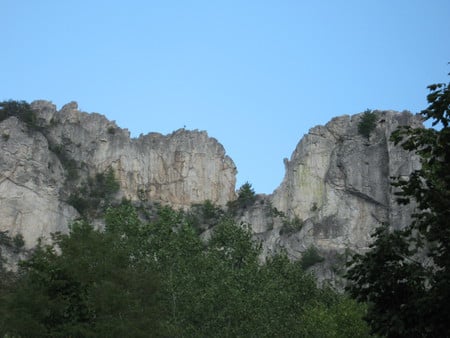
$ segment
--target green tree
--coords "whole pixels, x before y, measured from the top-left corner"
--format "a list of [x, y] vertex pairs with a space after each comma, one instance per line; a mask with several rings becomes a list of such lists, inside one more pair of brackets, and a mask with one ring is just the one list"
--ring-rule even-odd
[[32, 128], [36, 128], [36, 114], [32, 109], [30, 104], [25, 101], [20, 101], [10, 100], [8, 101], [4, 101], [0, 102], [0, 122], [11, 116], [15, 116], [16, 117], [23, 122], [27, 124], [28, 127]]
[[318, 302], [312, 303], [305, 308], [301, 320], [302, 320], [301, 335], [305, 337], [349, 338], [347, 337], [364, 338], [369, 337], [369, 329], [366, 323], [361, 319], [361, 315], [366, 312], [366, 306], [363, 304], [359, 304], [352, 300], [344, 296], [335, 295], [334, 299], [329, 305], [325, 302]]
[[350, 282], [348, 289], [357, 300], [369, 302], [367, 318], [374, 332], [392, 337], [448, 337], [450, 330], [450, 131], [450, 95], [449, 84], [436, 84], [428, 87], [431, 93], [427, 96], [429, 107], [421, 112], [425, 120], [431, 120], [436, 129], [402, 127], [392, 135], [392, 141], [400, 144], [404, 149], [416, 152], [421, 158], [421, 169], [414, 171], [407, 179], [397, 178], [394, 185], [399, 188], [399, 202], [405, 204], [413, 200], [417, 206], [413, 222], [404, 229], [395, 231], [383, 225], [374, 235], [375, 239], [370, 251], [364, 255], [356, 255], [351, 263], [348, 275]]
[[256, 198], [254, 188], [253, 190], [252, 186], [249, 182], [245, 182], [240, 188], [238, 191], [238, 199], [237, 199], [239, 206], [244, 207], [246, 207], [253, 204], [254, 203]]
[[206, 242], [201, 241], [189, 221], [189, 215], [164, 206], [158, 213], [158, 218], [144, 226], [146, 242], [146, 256], [154, 258], [150, 264], [155, 264], [161, 276], [164, 302], [169, 314], [167, 324], [173, 336], [198, 337], [287, 337], [291, 336], [308, 337], [309, 331], [304, 330], [306, 323], [312, 327], [321, 327], [320, 317], [308, 315], [310, 309], [319, 307], [331, 315], [333, 310], [340, 306], [346, 309], [345, 315], [331, 317], [330, 322], [333, 329], [345, 327], [350, 332], [364, 332], [368, 336], [368, 329], [362, 318], [361, 307], [345, 297], [337, 298], [336, 293], [319, 289], [313, 276], [304, 272], [300, 262], [291, 262], [284, 253], [268, 259], [264, 264], [260, 262], [261, 245], [253, 241], [251, 231], [249, 227], [222, 216], [213, 229], [210, 239]]
[[[12, 285], [14, 278], [14, 274], [6, 268], [6, 259], [4, 253], [7, 250], [14, 248], [14, 240], [9, 236], [8, 231], [0, 231], [0, 304], [1, 302], [1, 298], [4, 294], [7, 289]], [[0, 318], [1, 316], [1, 308], [0, 306]]]
[[350, 332], [357, 337], [368, 329], [362, 319], [362, 307], [329, 289], [319, 289], [312, 275], [305, 273], [300, 262], [291, 262], [283, 252], [260, 262], [261, 245], [253, 240], [250, 227], [235, 222], [220, 212], [207, 242], [200, 239], [188, 213], [159, 206], [148, 223], [142, 222], [143, 211], [135, 207], [129, 202], [124, 202], [106, 211], [104, 232], [95, 231], [87, 222], [78, 222], [73, 226], [69, 235], [55, 235], [55, 246], [40, 245], [31, 259], [23, 263], [15, 286], [2, 296], [0, 304], [0, 335], [29, 337], [50, 336], [73, 337], [98, 336], [113, 337], [117, 336], [226, 337], [304, 337], [317, 336], [344, 337]]
[[99, 232], [86, 222], [76, 222], [72, 227], [69, 235], [55, 234], [53, 246], [39, 245], [31, 258], [21, 264], [20, 272], [16, 283], [4, 296], [0, 307], [3, 311], [3, 316], [0, 320], [0, 335], [28, 337], [95, 337], [131, 336], [136, 337], [163, 336], [162, 324], [164, 313], [159, 301], [159, 281], [156, 273], [147, 266], [133, 259], [134, 247], [129, 245], [114, 232]]
[[369, 139], [372, 132], [376, 127], [376, 123], [377, 119], [376, 113], [368, 109], [362, 114], [360, 122], [358, 124], [358, 132], [363, 136]]
[[242, 210], [247, 208], [252, 205], [253, 205], [256, 200], [255, 190], [251, 187], [253, 186], [248, 182], [246, 182], [240, 187], [238, 191], [238, 195], [237, 199], [233, 201], [228, 203], [229, 209], [231, 213], [235, 215], [238, 211], [238, 210]]

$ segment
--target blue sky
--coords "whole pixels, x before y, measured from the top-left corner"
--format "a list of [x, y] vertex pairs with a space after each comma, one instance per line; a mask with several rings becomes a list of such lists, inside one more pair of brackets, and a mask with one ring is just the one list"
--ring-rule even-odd
[[325, 123], [335, 116], [361, 112], [368, 108], [419, 111], [426, 107], [427, 84], [448, 81], [450, 54], [450, 0], [287, 1], [241, 0], [172, 1], [20, 0], [0, 0], [0, 36], [3, 45], [0, 54], [0, 100], [50, 100], [59, 107], [68, 102], [77, 101], [81, 110], [103, 114], [123, 128], [128, 128], [133, 136], [154, 131], [166, 134], [180, 128], [207, 130], [210, 136], [217, 138], [238, 166], [238, 187], [248, 180], [259, 193], [271, 193], [281, 182], [284, 175], [283, 157], [289, 158], [300, 138], [313, 126]]

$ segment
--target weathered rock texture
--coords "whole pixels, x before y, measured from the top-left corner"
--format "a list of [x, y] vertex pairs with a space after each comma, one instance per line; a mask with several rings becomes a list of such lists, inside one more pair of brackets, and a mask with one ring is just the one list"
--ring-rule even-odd
[[[11, 235], [22, 233], [28, 247], [32, 247], [40, 236], [48, 237], [51, 232], [66, 231], [70, 221], [79, 216], [77, 211], [66, 202], [71, 194], [88, 178], [112, 168], [120, 184], [119, 196], [134, 200], [159, 202], [181, 208], [208, 200], [222, 206], [236, 198], [235, 187], [236, 167], [219, 143], [204, 132], [180, 130], [165, 136], [154, 132], [132, 140], [127, 129], [122, 129], [101, 115], [80, 112], [74, 102], [67, 104], [59, 112], [54, 105], [46, 101], [37, 101], [32, 104], [37, 113], [37, 128], [30, 128], [13, 116], [0, 123], [0, 230], [9, 230]], [[400, 125], [422, 126], [420, 117], [407, 113], [377, 112], [377, 124], [368, 140], [357, 132], [362, 115], [336, 117], [326, 125], [314, 127], [302, 139], [289, 160], [285, 160], [286, 174], [281, 186], [268, 196], [259, 195], [254, 205], [240, 211], [240, 219], [251, 224], [255, 237], [261, 239], [266, 255], [284, 248], [292, 258], [300, 258], [309, 247], [314, 246], [327, 258], [326, 263], [317, 268], [322, 278], [332, 278], [333, 264], [338, 264], [347, 251], [362, 251], [367, 248], [374, 228], [384, 221], [395, 227], [402, 227], [410, 221], [411, 208], [397, 205], [389, 177], [407, 175], [419, 166], [419, 159], [389, 142], [390, 135]]]
[[[302, 139], [293, 153], [290, 160], [285, 160], [286, 173], [283, 181], [271, 196], [266, 197], [264, 207], [257, 203], [253, 209], [246, 214], [246, 220], [253, 224], [253, 229], [264, 242], [265, 251], [270, 252], [285, 248], [291, 257], [298, 258], [312, 245], [319, 249], [323, 255], [328, 256], [328, 262], [333, 261], [333, 257], [342, 255], [349, 251], [364, 251], [370, 242], [370, 236], [380, 223], [386, 222], [395, 227], [401, 228], [410, 222], [411, 206], [399, 206], [395, 200], [394, 189], [391, 185], [391, 177], [406, 176], [420, 167], [419, 158], [388, 141], [391, 134], [399, 125], [422, 126], [420, 115], [384, 111], [377, 113], [377, 125], [368, 139], [358, 133], [358, 126], [363, 114], [333, 118], [327, 125], [314, 127]], [[280, 217], [272, 212], [271, 221], [261, 216], [261, 209], [269, 210], [266, 205], [284, 213], [289, 221], [297, 218], [296, 222], [276, 222]]]
[[75, 210], [60, 199], [60, 193], [65, 181], [64, 172], [56, 157], [48, 148], [48, 141], [42, 134], [29, 131], [27, 127], [14, 116], [0, 123], [0, 231], [8, 230], [11, 235], [22, 233], [28, 246], [34, 245], [38, 237], [48, 236], [50, 232], [62, 231], [66, 230], [69, 221], [79, 214]]
[[11, 235], [22, 233], [28, 246], [33, 246], [39, 236], [47, 237], [51, 232], [67, 230], [68, 223], [79, 215], [77, 211], [65, 202], [80, 182], [112, 168], [120, 184], [120, 195], [132, 200], [149, 200], [182, 208], [208, 200], [221, 206], [235, 198], [235, 179], [236, 169], [233, 162], [225, 153], [223, 146], [205, 132], [180, 130], [166, 136], [156, 133], [151, 133], [132, 140], [128, 131], [120, 128], [100, 114], [89, 114], [78, 111], [75, 101], [66, 105], [58, 112], [53, 104], [46, 101], [36, 101], [31, 105], [36, 111], [38, 128], [32, 130], [14, 116], [0, 122], [0, 157], [0, 230], [9, 230]]

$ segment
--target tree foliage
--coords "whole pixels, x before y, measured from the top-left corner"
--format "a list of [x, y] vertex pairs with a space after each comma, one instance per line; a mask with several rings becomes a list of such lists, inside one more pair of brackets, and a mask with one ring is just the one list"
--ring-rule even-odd
[[248, 206], [254, 203], [255, 199], [256, 199], [255, 192], [252, 186], [249, 182], [245, 182], [240, 188], [238, 191], [238, 204], [241, 206]]
[[310, 267], [316, 264], [324, 261], [324, 259], [319, 253], [316, 247], [312, 245], [304, 252], [300, 261], [301, 267], [305, 270]]
[[358, 132], [363, 136], [369, 139], [372, 132], [376, 127], [376, 123], [377, 119], [376, 113], [368, 109], [363, 113], [363, 114], [359, 123], [358, 124]]
[[[190, 213], [161, 207], [145, 221], [142, 213], [129, 202], [124, 202], [106, 211], [104, 232], [96, 231], [87, 222], [79, 222], [73, 225], [69, 235], [55, 235], [55, 245], [38, 247], [31, 259], [23, 263], [16, 284], [0, 295], [0, 313], [5, 315], [0, 318], [0, 335], [38, 336], [109, 336], [230, 337], [310, 337], [314, 336], [347, 337], [350, 331], [356, 337], [367, 337], [368, 329], [361, 317], [366, 307], [330, 290], [318, 288], [314, 277], [303, 270], [300, 262], [291, 262], [283, 252], [270, 258], [263, 264], [260, 260], [261, 245], [253, 240], [249, 226], [238, 224], [224, 212], [220, 213], [208, 241], [200, 239]], [[321, 325], [325, 317], [327, 325]], [[342, 309], [342, 314], [333, 312]]]
[[14, 116], [23, 122], [27, 124], [28, 127], [32, 128], [36, 128], [36, 114], [32, 109], [30, 104], [25, 101], [20, 101], [10, 100], [8, 101], [4, 101], [0, 102], [0, 122], [4, 120], [9, 117]]
[[88, 217], [97, 214], [101, 206], [106, 207], [110, 205], [114, 196], [120, 190], [120, 185], [115, 176], [114, 170], [110, 168], [103, 173], [96, 173], [94, 177], [88, 177], [87, 182], [83, 182], [80, 188], [71, 195], [69, 197], [67, 202], [71, 205], [84, 217]]
[[256, 199], [256, 195], [254, 190], [249, 182], [245, 182], [239, 189], [237, 193], [238, 193], [238, 195], [237, 199], [228, 203], [228, 206], [231, 213], [236, 214], [237, 214], [238, 211], [242, 211], [246, 209], [255, 203]]
[[[7, 261], [4, 252], [7, 250], [11, 250], [16, 253], [20, 247], [16, 246], [14, 239], [9, 236], [8, 231], [0, 231], [0, 295], [9, 287], [13, 284], [14, 276], [12, 272], [7, 269], [6, 265]], [[2, 314], [0, 307], [0, 318]]]
[[163, 331], [160, 324], [164, 315], [158, 296], [159, 283], [157, 274], [148, 267], [132, 260], [134, 248], [114, 232], [99, 232], [86, 222], [76, 222], [72, 227], [69, 235], [55, 234], [54, 245], [49, 246], [40, 244], [30, 259], [21, 263], [20, 270], [15, 285], [1, 295], [0, 335], [28, 337], [111, 337], [126, 336], [141, 337], [160, 336]]
[[441, 129], [433, 129], [402, 127], [392, 134], [392, 140], [406, 149], [417, 153], [421, 160], [421, 168], [413, 172], [407, 179], [397, 178], [393, 184], [399, 188], [399, 202], [404, 204], [414, 201], [417, 206], [413, 222], [404, 229], [395, 231], [384, 225], [375, 232], [375, 240], [367, 254], [354, 256], [348, 275], [350, 281], [349, 290], [356, 299], [369, 302], [370, 306], [367, 318], [374, 332], [392, 337], [406, 336], [411, 337], [427, 336], [432, 337], [448, 337], [450, 333], [450, 173], [450, 93], [449, 86], [445, 84], [437, 84], [427, 87], [431, 90], [427, 98], [430, 106], [421, 113], [425, 120], [429, 120]]

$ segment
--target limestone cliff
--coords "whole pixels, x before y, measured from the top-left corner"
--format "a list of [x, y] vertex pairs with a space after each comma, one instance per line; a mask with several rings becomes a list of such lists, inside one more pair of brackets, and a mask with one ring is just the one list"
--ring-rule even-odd
[[[37, 117], [34, 129], [14, 116], [0, 121], [0, 231], [9, 230], [11, 235], [22, 233], [28, 247], [34, 246], [38, 237], [48, 237], [51, 232], [66, 231], [69, 223], [80, 214], [67, 202], [71, 193], [90, 177], [112, 168], [121, 186], [117, 198], [125, 197], [135, 201], [152, 201], [183, 208], [208, 200], [222, 206], [235, 199], [235, 165], [218, 141], [209, 137], [206, 132], [178, 130], [169, 135], [153, 133], [130, 139], [129, 132], [99, 114], [80, 112], [73, 101], [58, 111], [54, 105], [46, 101], [35, 101], [32, 105]], [[375, 128], [368, 139], [358, 133], [358, 125], [363, 115], [336, 117], [324, 126], [313, 127], [301, 140], [289, 160], [285, 160], [286, 172], [283, 182], [270, 196], [260, 195], [252, 206], [247, 207], [239, 213], [240, 220], [251, 224], [255, 236], [262, 241], [266, 255], [284, 248], [292, 258], [300, 258], [309, 247], [314, 246], [327, 258], [326, 262], [317, 268], [323, 278], [331, 278], [333, 264], [338, 262], [347, 251], [362, 251], [368, 246], [373, 229], [382, 222], [389, 222], [392, 226], [401, 227], [408, 223], [412, 207], [401, 207], [396, 204], [390, 177], [407, 175], [419, 166], [418, 158], [389, 142], [389, 136], [400, 125], [421, 126], [420, 117], [406, 112], [379, 111]]]
[[[363, 114], [333, 118], [327, 125], [314, 127], [302, 139], [293, 153], [290, 160], [285, 160], [286, 173], [283, 181], [273, 194], [264, 198], [264, 205], [256, 203], [254, 207], [246, 213], [244, 218], [253, 225], [254, 232], [263, 240], [265, 251], [270, 252], [285, 248], [292, 258], [299, 258], [312, 244], [327, 258], [326, 262], [331, 263], [344, 257], [338, 257], [350, 251], [364, 251], [368, 246], [374, 228], [384, 222], [390, 223], [393, 227], [401, 228], [409, 222], [412, 206], [400, 206], [396, 203], [393, 188], [390, 183], [392, 177], [408, 175], [420, 165], [418, 157], [389, 142], [390, 134], [400, 125], [422, 127], [420, 115], [413, 115], [407, 112], [376, 111], [376, 128], [371, 132], [369, 140], [358, 133], [358, 126]], [[277, 212], [270, 212], [270, 218], [267, 213], [271, 208]]]
[[51, 232], [65, 231], [70, 220], [75, 218], [78, 214], [76, 210], [61, 200], [60, 193], [65, 181], [64, 171], [56, 156], [49, 150], [47, 140], [41, 133], [30, 133], [26, 125], [15, 117], [11, 117], [0, 124], [0, 231], [8, 230], [11, 235], [22, 233], [28, 247], [32, 247], [40, 236], [48, 237]]
[[235, 164], [225, 153], [223, 146], [205, 132], [180, 130], [168, 135], [153, 133], [130, 139], [129, 132], [99, 114], [89, 114], [79, 111], [75, 102], [67, 104], [59, 112], [54, 105], [46, 101], [36, 101], [31, 104], [36, 114], [36, 128], [32, 129], [15, 117], [10, 117], [0, 123], [0, 182], [0, 230], [9, 230], [11, 234], [22, 233], [28, 246], [33, 246], [39, 236], [47, 237], [51, 232], [67, 230], [68, 223], [79, 215], [66, 201], [75, 187], [88, 178], [112, 168], [120, 184], [120, 195], [132, 200], [149, 200], [182, 208], [207, 200], [222, 206], [235, 197]]

